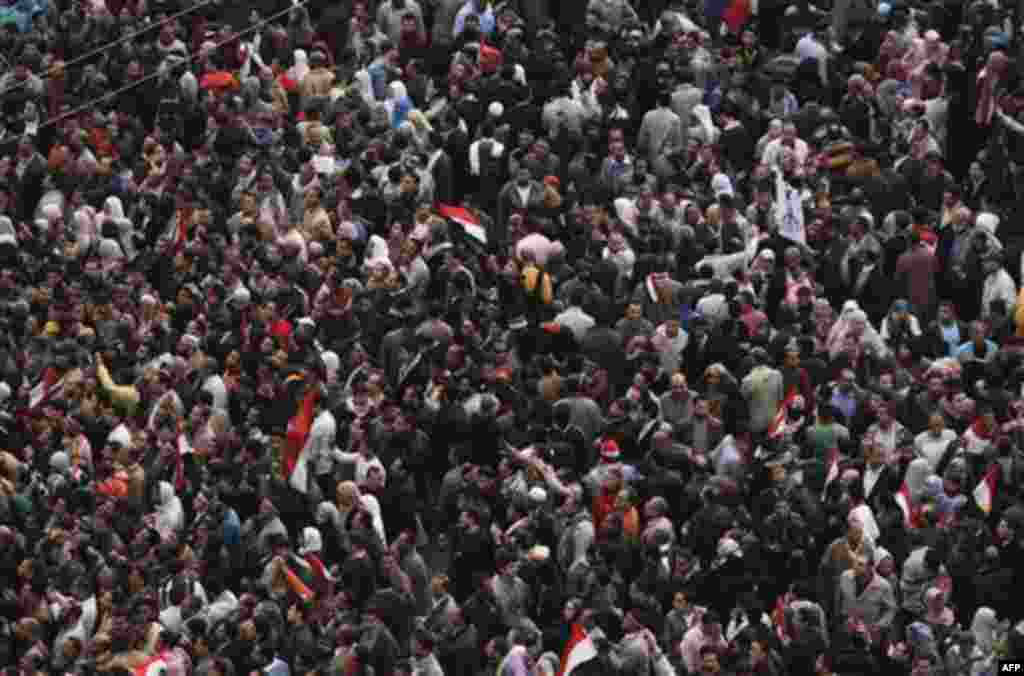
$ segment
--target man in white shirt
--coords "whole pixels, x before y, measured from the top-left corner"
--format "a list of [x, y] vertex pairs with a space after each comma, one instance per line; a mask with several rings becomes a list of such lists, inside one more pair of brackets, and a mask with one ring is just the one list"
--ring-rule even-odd
[[942, 414], [935, 413], [929, 418], [928, 429], [916, 436], [914, 443], [915, 456], [927, 461], [933, 470], [937, 467], [950, 443], [957, 438], [957, 434], [945, 427], [945, 420]]
[[770, 141], [765, 147], [761, 162], [770, 167], [781, 168], [782, 160], [787, 150], [793, 154], [797, 167], [803, 167], [806, 163], [810, 150], [808, 144], [797, 136], [797, 129], [794, 123], [784, 123], [780, 138]]
[[992, 313], [992, 302], [997, 301], [1003, 301], [1007, 316], [1013, 316], [1017, 294], [1017, 286], [1002, 264], [1001, 254], [997, 252], [989, 255], [984, 259], [983, 268], [985, 275], [982, 290], [982, 305], [981, 312], [983, 318], [989, 318]]
[[582, 291], [578, 291], [572, 295], [570, 302], [570, 307], [555, 317], [555, 323], [560, 325], [570, 330], [573, 334], [577, 341], [582, 341], [589, 330], [593, 328], [596, 324], [596, 320], [582, 309], [584, 298]]

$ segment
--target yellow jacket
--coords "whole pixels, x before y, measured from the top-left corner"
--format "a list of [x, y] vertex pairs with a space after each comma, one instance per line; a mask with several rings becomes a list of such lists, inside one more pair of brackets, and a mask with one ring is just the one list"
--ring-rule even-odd
[[102, 360], [97, 360], [97, 379], [113, 405], [119, 410], [129, 415], [134, 415], [141, 400], [140, 394], [134, 385], [120, 385], [114, 382], [107, 368]]

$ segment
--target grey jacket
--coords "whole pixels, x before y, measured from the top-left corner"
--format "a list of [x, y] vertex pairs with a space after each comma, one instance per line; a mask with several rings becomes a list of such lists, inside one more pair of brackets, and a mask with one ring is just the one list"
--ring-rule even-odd
[[840, 576], [837, 587], [836, 604], [836, 621], [852, 616], [857, 616], [869, 626], [889, 627], [894, 618], [897, 607], [895, 595], [891, 585], [886, 579], [876, 574], [863, 591], [858, 594], [855, 570], [847, 570]]

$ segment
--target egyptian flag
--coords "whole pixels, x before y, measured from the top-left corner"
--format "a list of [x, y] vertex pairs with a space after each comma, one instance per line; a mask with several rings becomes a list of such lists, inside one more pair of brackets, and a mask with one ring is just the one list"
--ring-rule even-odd
[[979, 508], [987, 515], [991, 513], [996, 492], [1001, 473], [1001, 466], [998, 464], [993, 464], [989, 470], [984, 474], [979, 483], [973, 492], [974, 499]]
[[776, 439], [781, 437], [785, 431], [789, 410], [793, 402], [799, 394], [799, 390], [796, 386], [792, 386], [784, 399], [780, 404], [768, 430], [768, 437], [772, 439]]
[[791, 591], [778, 597], [771, 615], [772, 622], [776, 635], [780, 641], [785, 641], [788, 637], [788, 632], [786, 626], [786, 610], [795, 598]]
[[308, 605], [312, 604], [315, 598], [315, 594], [312, 590], [302, 579], [292, 566], [284, 564], [284, 573], [289, 590], [295, 594], [304, 604]]
[[439, 214], [460, 229], [464, 235], [462, 239], [475, 248], [485, 250], [488, 244], [486, 229], [481, 225], [480, 220], [473, 212], [464, 207], [441, 204], [438, 208]]
[[190, 225], [193, 213], [191, 208], [176, 210], [175, 216], [173, 236], [174, 248], [175, 251], [181, 251], [188, 239]]
[[[299, 400], [296, 413], [289, 421], [281, 461], [282, 474], [292, 487], [304, 494], [308, 491], [308, 466], [310, 451], [310, 436], [315, 414], [315, 405], [319, 397], [319, 387], [313, 387], [308, 389], [304, 396]], [[302, 380], [302, 376], [292, 376], [293, 380]]]
[[839, 448], [831, 448], [827, 454], [827, 468], [822, 497], [823, 501], [828, 491], [829, 486], [839, 477]]
[[328, 571], [322, 561], [314, 553], [308, 553], [303, 556], [295, 555], [291, 556], [291, 569], [303, 583], [316, 596], [316, 589], [323, 589], [325, 584], [331, 579]]
[[571, 635], [563, 651], [558, 676], [569, 676], [580, 665], [593, 659], [597, 656], [596, 648], [582, 625], [574, 622], [571, 629]]
[[149, 658], [144, 661], [138, 666], [134, 668], [133, 673], [137, 676], [165, 676], [169, 672], [167, 663], [162, 656], [158, 655]]
[[915, 526], [915, 507], [912, 501], [909, 487], [905, 479], [895, 496], [895, 501], [903, 513], [904, 519], [904, 526], [908, 529], [913, 529]]
[[729, 28], [732, 34], [739, 34], [741, 30], [751, 17], [752, 12], [750, 0], [729, 0], [728, 4], [725, 9], [722, 15], [722, 20]]
[[32, 389], [30, 393], [29, 404], [29, 409], [33, 410], [38, 408], [63, 392], [64, 384], [64, 376], [61, 375], [56, 368], [50, 367], [45, 370], [41, 379]]

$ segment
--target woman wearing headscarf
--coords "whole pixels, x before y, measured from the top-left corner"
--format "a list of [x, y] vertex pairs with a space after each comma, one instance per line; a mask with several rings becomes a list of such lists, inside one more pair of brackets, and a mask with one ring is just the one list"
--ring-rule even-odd
[[829, 355], [833, 359], [844, 352], [848, 352], [851, 347], [855, 348], [858, 356], [867, 353], [879, 357], [884, 356], [888, 351], [884, 342], [869, 321], [867, 315], [860, 308], [855, 301], [848, 301], [843, 307], [843, 311], [839, 319], [830, 331], [828, 342]]
[[402, 127], [408, 130], [412, 140], [417, 148], [422, 151], [427, 149], [429, 135], [434, 132], [434, 127], [423, 112], [418, 109], [411, 109], [407, 116], [407, 123]]
[[80, 256], [88, 254], [93, 244], [98, 242], [99, 238], [99, 227], [96, 221], [96, 216], [95, 211], [92, 207], [84, 206], [74, 212], [74, 226], [76, 234], [76, 239], [74, 247], [75, 255]]
[[112, 195], [106, 198], [99, 219], [104, 223], [113, 223], [117, 229], [117, 241], [126, 258], [133, 259], [137, 253], [134, 240], [134, 227], [132, 221], [126, 217], [121, 198]]
[[976, 612], [969, 631], [974, 635], [974, 644], [977, 651], [980, 655], [980, 659], [974, 663], [971, 672], [972, 676], [980, 676], [989, 672], [993, 665], [998, 637], [998, 631], [999, 625], [996, 613], [991, 607], [981, 607]]
[[388, 98], [384, 105], [387, 111], [390, 124], [393, 129], [398, 129], [409, 117], [410, 112], [413, 110], [413, 104], [411, 99], [408, 95], [405, 85], [400, 81], [396, 80], [389, 83], [388, 94]]
[[176, 495], [173, 487], [169, 482], [161, 481], [158, 485], [158, 501], [153, 527], [165, 541], [180, 532], [184, 525], [185, 515], [181, 500]]
[[687, 136], [688, 139], [696, 139], [705, 145], [710, 145], [716, 143], [720, 135], [720, 131], [713, 121], [710, 109], [706, 105], [699, 104], [693, 108], [692, 116], [697, 124], [691, 124]]

